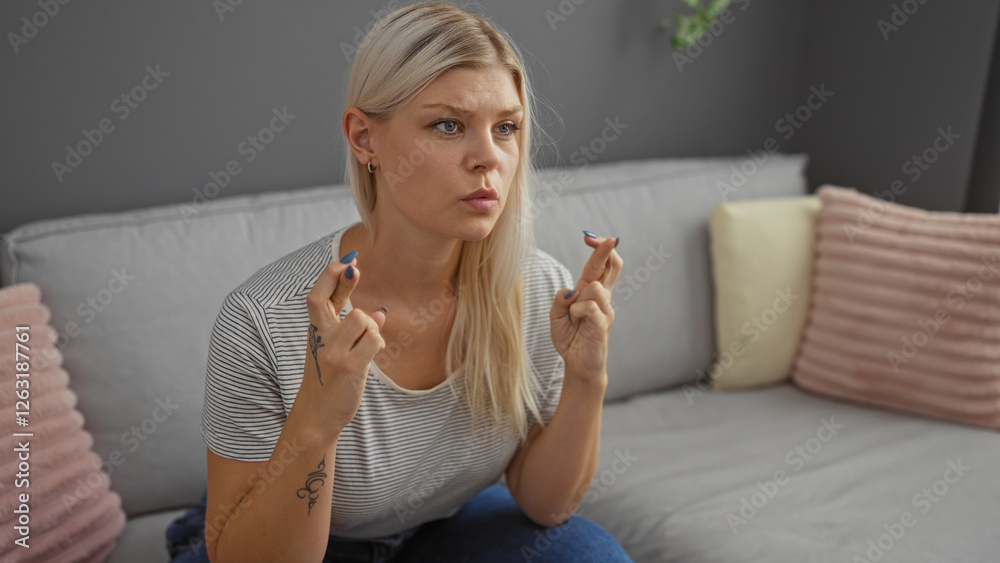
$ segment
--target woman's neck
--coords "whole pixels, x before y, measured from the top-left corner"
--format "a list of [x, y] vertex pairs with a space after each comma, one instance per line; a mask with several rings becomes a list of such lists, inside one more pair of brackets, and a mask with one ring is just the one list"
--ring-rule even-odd
[[373, 244], [364, 223], [360, 222], [346, 230], [342, 237], [340, 247], [341, 256], [353, 250], [358, 250], [357, 264], [362, 273], [362, 279], [356, 291], [364, 287], [361, 293], [375, 300], [381, 300], [392, 310], [391, 303], [405, 303], [415, 308], [434, 300], [453, 296], [456, 289], [454, 285], [457, 274], [462, 241], [440, 237], [428, 232], [397, 223], [375, 226], [375, 238]]

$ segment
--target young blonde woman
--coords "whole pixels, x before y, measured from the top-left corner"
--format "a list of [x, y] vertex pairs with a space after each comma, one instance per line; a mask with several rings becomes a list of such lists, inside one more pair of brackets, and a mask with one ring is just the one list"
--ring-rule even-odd
[[437, 1], [405, 5], [381, 19], [360, 45], [350, 75], [343, 118], [348, 175], [362, 221], [340, 229], [262, 268], [226, 297], [212, 332], [202, 430], [208, 449], [208, 481], [203, 545], [180, 554], [175, 561], [211, 560], [216, 563], [355, 561], [631, 561], [616, 540], [598, 525], [573, 512], [582, 501], [596, 470], [609, 333], [615, 316], [609, 298], [624, 263], [615, 250], [619, 241], [584, 232], [580, 241], [594, 249], [577, 282], [564, 265], [535, 247], [531, 210], [533, 99], [520, 54], [510, 39], [481, 16]]

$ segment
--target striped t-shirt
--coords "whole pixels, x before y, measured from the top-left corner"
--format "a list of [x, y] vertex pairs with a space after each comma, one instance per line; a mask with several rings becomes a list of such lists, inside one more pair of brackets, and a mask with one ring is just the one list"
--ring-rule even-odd
[[[480, 426], [473, 437], [468, 436], [471, 413], [451, 384], [463, 376], [461, 368], [430, 390], [408, 390], [397, 385], [372, 361], [362, 399], [354, 419], [342, 430], [337, 446], [333, 479], [331, 536], [353, 539], [369, 539], [399, 533], [431, 520], [449, 517], [481, 490], [499, 481], [520, 444], [504, 436], [502, 429]], [[346, 226], [263, 267], [225, 297], [211, 332], [201, 433], [208, 447], [219, 456], [246, 461], [269, 460], [303, 378], [309, 320], [306, 298], [324, 268], [350, 250], [339, 248]], [[564, 364], [551, 342], [548, 314], [558, 288], [573, 288], [574, 280], [567, 268], [547, 253], [537, 249], [524, 266], [525, 285], [523, 323], [526, 348], [538, 377], [537, 401], [546, 425], [556, 410], [562, 387]], [[349, 299], [339, 317], [343, 319], [352, 307]], [[530, 424], [538, 422], [528, 411]]]

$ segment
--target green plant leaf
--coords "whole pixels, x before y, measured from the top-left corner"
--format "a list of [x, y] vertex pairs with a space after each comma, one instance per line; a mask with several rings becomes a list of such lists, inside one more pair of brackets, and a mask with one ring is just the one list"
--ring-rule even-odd
[[672, 23], [670, 18], [665, 18], [659, 22], [659, 29], [664, 30], [674, 26], [675, 32], [671, 42], [673, 49], [685, 48], [693, 44], [706, 33], [710, 26], [719, 14], [731, 4], [731, 0], [708, 0], [707, 6], [703, 4], [701, 0], [684, 0], [682, 1], [694, 10], [694, 14], [675, 14]]
[[706, 15], [710, 21], [715, 19], [721, 11], [725, 9], [731, 2], [731, 0], [710, 0], [706, 10]]
[[689, 16], [680, 16], [678, 19], [678, 25], [674, 40], [674, 45], [684, 47], [690, 46], [702, 35], [706, 28], [704, 20], [696, 15]]

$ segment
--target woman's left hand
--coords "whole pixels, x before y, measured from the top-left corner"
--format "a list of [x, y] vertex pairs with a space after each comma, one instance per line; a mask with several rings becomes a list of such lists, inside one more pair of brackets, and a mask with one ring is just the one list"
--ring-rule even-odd
[[614, 321], [614, 311], [611, 306], [610, 297], [623, 265], [623, 260], [615, 250], [618, 242], [616, 238], [592, 238], [584, 234], [584, 243], [595, 249], [584, 267], [582, 274], [568, 299], [565, 297], [570, 288], [564, 288], [558, 291], [550, 312], [550, 327], [553, 344], [565, 363], [565, 377], [576, 377], [588, 381], [607, 381], [606, 364], [609, 333]]

